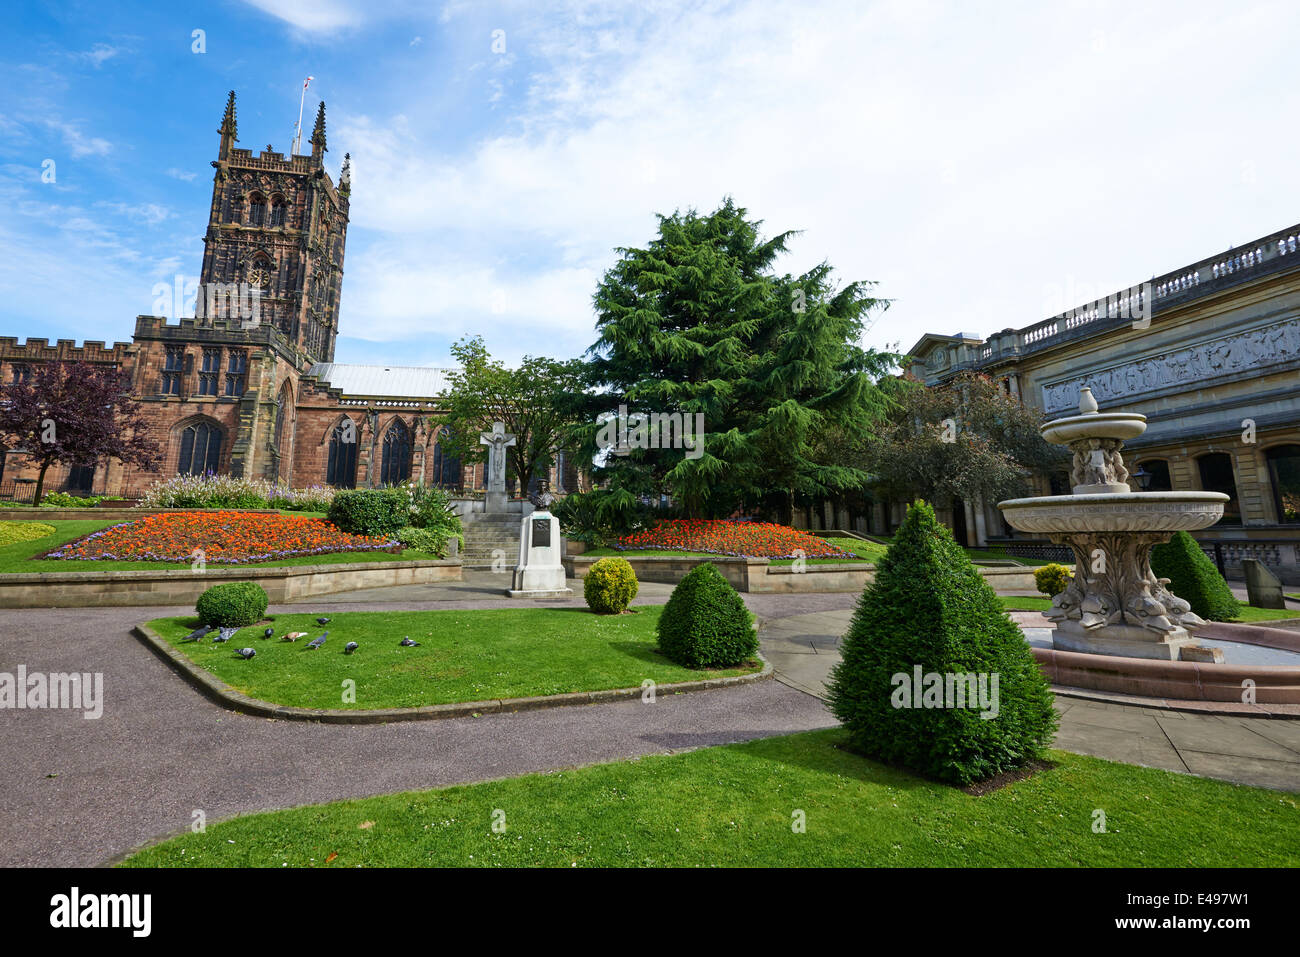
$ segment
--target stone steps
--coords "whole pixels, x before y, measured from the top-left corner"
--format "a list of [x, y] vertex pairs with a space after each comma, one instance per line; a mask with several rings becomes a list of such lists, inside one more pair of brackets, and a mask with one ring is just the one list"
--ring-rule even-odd
[[489, 567], [502, 558], [508, 566], [513, 567], [518, 558], [520, 523], [518, 518], [512, 517], [504, 520], [491, 519], [479, 520], [466, 523], [464, 531], [465, 547], [461, 555], [462, 565], [469, 567]]

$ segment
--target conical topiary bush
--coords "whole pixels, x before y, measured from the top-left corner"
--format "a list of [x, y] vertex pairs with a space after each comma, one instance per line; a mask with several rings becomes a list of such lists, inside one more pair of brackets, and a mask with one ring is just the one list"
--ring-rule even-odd
[[965, 784], [1017, 768], [1040, 756], [1058, 726], [1050, 688], [1019, 629], [1009, 618], [996, 594], [925, 502], [914, 503], [862, 596], [841, 648], [842, 660], [831, 673], [830, 706], [849, 733], [851, 746], [858, 752], [950, 783]]
[[1153, 546], [1150, 557], [1151, 568], [1156, 577], [1169, 579], [1168, 589], [1190, 604], [1192, 612], [1206, 620], [1223, 621], [1235, 618], [1240, 614], [1240, 604], [1213, 562], [1187, 531], [1180, 531], [1175, 533], [1169, 542]]
[[731, 667], [753, 657], [759, 646], [750, 614], [741, 597], [712, 563], [703, 563], [688, 572], [677, 585], [663, 611], [657, 626], [658, 645], [661, 652], [675, 663], [692, 668]]

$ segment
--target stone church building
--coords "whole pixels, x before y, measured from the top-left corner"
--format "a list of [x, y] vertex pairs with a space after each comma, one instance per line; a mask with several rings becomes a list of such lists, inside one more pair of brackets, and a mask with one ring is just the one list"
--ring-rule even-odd
[[[376, 487], [412, 479], [459, 490], [482, 489], [482, 465], [464, 465], [442, 450], [441, 399], [447, 393], [447, 369], [334, 363], [351, 191], [350, 158], [345, 157], [337, 184], [323, 167], [327, 145], [324, 103], [320, 104], [307, 155], [239, 149], [235, 96], [231, 91], [218, 132], [220, 136], [195, 318], [138, 317], [131, 343], [75, 342], [0, 337], [0, 374], [7, 382], [29, 376], [33, 365], [58, 359], [112, 365], [130, 375], [131, 389], [165, 458], [159, 471], [148, 472], [110, 461], [91, 466], [51, 468], [45, 488], [84, 494], [136, 495], [162, 476], [208, 472], [266, 479], [293, 486]], [[0, 496], [20, 498], [36, 473], [21, 451], [0, 449]], [[562, 465], [549, 478], [557, 491], [576, 481], [573, 468]]]

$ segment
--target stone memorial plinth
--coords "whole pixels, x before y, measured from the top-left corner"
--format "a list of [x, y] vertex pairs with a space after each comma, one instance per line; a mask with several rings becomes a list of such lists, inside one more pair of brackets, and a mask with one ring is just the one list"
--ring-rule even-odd
[[568, 597], [573, 592], [566, 584], [565, 572], [561, 559], [561, 541], [559, 520], [547, 510], [538, 510], [523, 517], [520, 527], [520, 543], [518, 564], [514, 572], [513, 587], [506, 592], [512, 598]]

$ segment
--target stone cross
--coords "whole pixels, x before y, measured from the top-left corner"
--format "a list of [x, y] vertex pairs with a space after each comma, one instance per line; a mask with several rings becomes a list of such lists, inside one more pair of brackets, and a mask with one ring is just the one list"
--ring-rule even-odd
[[498, 421], [494, 423], [492, 432], [481, 432], [480, 437], [480, 444], [488, 446], [488, 492], [505, 492], [505, 449], [516, 444], [516, 436], [505, 432], [503, 422]]

